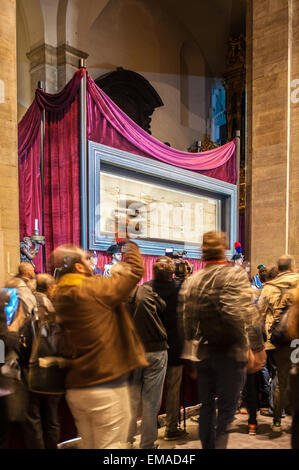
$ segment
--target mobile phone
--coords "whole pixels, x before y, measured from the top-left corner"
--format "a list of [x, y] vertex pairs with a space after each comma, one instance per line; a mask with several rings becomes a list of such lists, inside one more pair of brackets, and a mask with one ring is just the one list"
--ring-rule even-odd
[[13, 288], [6, 288], [1, 290], [5, 291], [9, 296], [9, 300], [4, 307], [4, 311], [6, 316], [6, 320], [7, 326], [10, 326], [18, 309], [19, 305], [19, 299], [17, 291], [17, 289]]
[[167, 247], [169, 248], [165, 248], [165, 254], [166, 256], [170, 256], [170, 258], [173, 254], [174, 250], [172, 247]]

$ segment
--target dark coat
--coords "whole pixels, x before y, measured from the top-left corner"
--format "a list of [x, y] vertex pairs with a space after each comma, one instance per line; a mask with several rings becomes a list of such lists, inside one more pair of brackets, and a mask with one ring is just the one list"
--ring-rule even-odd
[[169, 348], [168, 351], [168, 365], [179, 365], [182, 363], [181, 359], [181, 355], [183, 347], [183, 332], [179, 327], [178, 308], [178, 296], [180, 285], [175, 280], [163, 282], [160, 282], [155, 280], [151, 280], [143, 285], [148, 285], [152, 287], [153, 291], [157, 293], [166, 303], [166, 309], [161, 314], [161, 319], [166, 330], [167, 334]]
[[141, 285], [143, 286], [138, 286], [130, 296], [128, 306], [138, 333], [143, 343], [146, 352], [151, 352], [165, 350], [168, 348], [166, 331], [160, 317], [163, 313], [166, 307], [166, 303], [155, 293], [149, 285]]
[[259, 350], [263, 348], [263, 342], [260, 328], [258, 328], [258, 318], [256, 309], [252, 301], [252, 290], [245, 270], [222, 264], [215, 263], [208, 265], [185, 282], [181, 293], [183, 305], [185, 334], [187, 340], [199, 340], [197, 356], [201, 361], [209, 356], [210, 352], [216, 350], [233, 357], [238, 361], [247, 362], [247, 354], [249, 346], [254, 350]]

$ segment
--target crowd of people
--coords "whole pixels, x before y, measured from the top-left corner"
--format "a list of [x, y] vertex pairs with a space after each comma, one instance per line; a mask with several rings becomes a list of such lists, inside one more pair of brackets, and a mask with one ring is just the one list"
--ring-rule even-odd
[[[5, 361], [0, 370], [0, 448], [9, 448], [12, 413], [19, 413], [27, 449], [56, 449], [59, 439], [58, 404], [64, 394], [76, 426], [82, 449], [126, 449], [136, 447], [137, 419], [141, 418], [140, 449], [157, 449], [158, 415], [164, 395], [166, 418], [164, 440], [184, 439], [188, 432], [180, 427], [180, 398], [183, 370], [186, 365], [196, 372], [197, 395], [200, 406], [199, 436], [203, 449], [227, 448], [228, 428], [237, 412], [248, 414], [248, 434], [255, 435], [258, 431], [258, 412], [273, 417], [272, 432], [282, 432], [282, 416], [292, 414], [292, 448], [299, 449], [299, 370], [292, 340], [299, 338], [299, 277], [292, 256], [282, 254], [273, 268], [258, 265], [258, 274], [251, 278], [250, 267], [239, 253], [230, 260], [226, 258], [227, 242], [225, 234], [210, 232], [203, 235], [202, 251], [203, 269], [191, 274], [190, 268], [177, 278], [174, 260], [167, 256], [158, 257], [153, 267], [153, 279], [140, 285], [144, 270], [142, 258], [137, 245], [129, 240], [122, 248], [122, 261], [112, 265], [107, 277], [96, 271], [96, 261], [91, 254], [71, 245], [59, 246], [51, 255], [51, 268], [58, 270], [57, 280], [48, 274], [35, 274], [33, 264], [22, 262], [17, 273], [0, 292], [0, 339], [5, 345]], [[13, 291], [17, 293], [18, 300], [13, 317], [8, 322], [8, 311], [12, 311], [11, 300]]]

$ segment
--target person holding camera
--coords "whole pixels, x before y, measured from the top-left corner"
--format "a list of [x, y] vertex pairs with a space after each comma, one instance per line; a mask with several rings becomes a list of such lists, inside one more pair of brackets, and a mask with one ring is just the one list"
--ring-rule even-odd
[[52, 266], [62, 268], [58, 282], [52, 292], [51, 299], [65, 334], [66, 356], [71, 359], [66, 378], [66, 399], [74, 418], [78, 433], [82, 440], [80, 444], [81, 448], [88, 449], [122, 448], [127, 445], [128, 429], [131, 415], [128, 385], [128, 374], [137, 368], [148, 366], [143, 346], [136, 331], [131, 317], [125, 305], [131, 292], [141, 279], [144, 271], [142, 258], [136, 244], [129, 242], [124, 245], [123, 262], [119, 263], [120, 267], [107, 278], [103, 276], [93, 276], [88, 253], [75, 246], [62, 246], [55, 249], [52, 255]]
[[168, 351], [168, 364], [166, 373], [164, 389], [165, 393], [166, 419], [166, 427], [164, 440], [175, 440], [184, 437], [187, 432], [178, 426], [180, 409], [180, 392], [182, 379], [183, 367], [181, 356], [183, 345], [183, 340], [182, 331], [179, 327], [177, 307], [178, 307], [178, 295], [180, 288], [180, 284], [173, 278], [175, 271], [175, 264], [173, 260], [166, 255], [157, 259], [153, 267], [153, 279], [145, 284], [151, 286], [154, 291], [166, 302], [166, 308], [161, 314], [161, 319], [164, 325], [167, 335], [169, 348]]

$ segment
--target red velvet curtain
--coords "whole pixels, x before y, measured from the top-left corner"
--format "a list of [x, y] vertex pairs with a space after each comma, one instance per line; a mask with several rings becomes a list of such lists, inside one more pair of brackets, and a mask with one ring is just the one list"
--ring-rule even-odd
[[[186, 152], [181, 152], [171, 148], [149, 135], [120, 110], [95, 83], [88, 74], [87, 79], [87, 139], [91, 141], [149, 158], [164, 161], [159, 158], [168, 152], [173, 152], [172, 160], [176, 166], [189, 169], [190, 161], [195, 163], [192, 171], [230, 183], [235, 185], [237, 180], [236, 167], [235, 141], [233, 141], [219, 148], [206, 152], [193, 154]], [[214, 153], [216, 156], [218, 151], [219, 156], [214, 158], [218, 163], [209, 160]], [[184, 157], [189, 161], [189, 165], [184, 166]], [[228, 152], [227, 145], [230, 148], [229, 153], [230, 157], [227, 159]], [[129, 127], [132, 133], [126, 132]], [[199, 169], [202, 166], [209, 169]], [[221, 161], [226, 161], [222, 165]]]
[[[144, 264], [144, 275], [141, 281], [141, 284], [152, 279], [153, 277], [153, 266], [155, 262], [160, 256], [146, 255], [142, 255], [143, 260]], [[104, 268], [105, 264], [108, 264], [111, 260], [111, 255], [105, 252], [98, 252], [98, 261], [97, 265], [104, 273]], [[193, 266], [195, 272], [199, 271], [203, 267], [203, 263], [201, 260], [188, 258], [188, 260]]]
[[[41, 152], [40, 135], [42, 110], [45, 110], [44, 172], [44, 227], [46, 258], [48, 261], [50, 253], [55, 247], [65, 243], [72, 243], [80, 245], [80, 222], [79, 203], [80, 199], [79, 184], [79, 115], [78, 111], [79, 99], [78, 91], [82, 77], [85, 73], [85, 69], [80, 69], [75, 74], [73, 78], [60, 93], [51, 95], [40, 89], [36, 90], [35, 100], [18, 126], [19, 152], [20, 223], [20, 237], [22, 238], [26, 235], [34, 235], [34, 219], [38, 219], [41, 235], [42, 221], [42, 208], [40, 166]], [[42, 270], [41, 253], [35, 261], [37, 273]]]
[[78, 123], [79, 118], [78, 111], [78, 95], [76, 95], [72, 103], [61, 111], [57, 112], [49, 111], [46, 116], [45, 131], [44, 169], [44, 222], [46, 241], [46, 259], [49, 260], [49, 255], [54, 248], [62, 244], [71, 243], [76, 245], [80, 245], [80, 204], [79, 181], [79, 146]]
[[[22, 239], [26, 236], [30, 236], [34, 234], [34, 222], [36, 218], [39, 223], [40, 235], [42, 230], [42, 216], [41, 193], [40, 162], [40, 150], [41, 146], [40, 137], [40, 127], [35, 134], [31, 144], [26, 146], [21, 154], [19, 161], [19, 200], [20, 222], [20, 238]], [[35, 268], [37, 272], [42, 272], [42, 249], [40, 249], [39, 253], [34, 260]]]
[[[80, 244], [80, 211], [79, 162], [79, 88], [81, 80], [86, 71], [82, 68], [75, 73], [73, 78], [60, 93], [52, 95], [38, 89], [33, 103], [18, 126], [19, 148], [20, 227], [20, 236], [32, 235], [34, 231], [34, 220], [38, 218], [41, 235], [42, 221], [42, 204], [40, 162], [41, 153], [40, 136], [42, 110], [45, 110], [44, 175], [44, 227], [46, 259], [49, 259], [49, 254], [56, 246], [66, 243]], [[118, 109], [88, 77], [87, 102], [87, 138], [103, 144], [151, 158], [150, 146], [147, 153], [136, 146], [136, 136], [141, 135], [143, 144], [146, 145], [150, 137]], [[200, 173], [233, 183], [235, 176], [235, 156], [230, 157], [225, 163], [216, 168], [217, 162], [224, 161], [231, 150], [232, 145], [222, 150], [217, 149], [214, 159], [212, 150], [208, 155], [194, 154], [193, 158], [185, 152], [180, 152], [182, 161], [186, 158], [192, 164], [193, 159], [205, 167], [211, 163], [210, 170], [201, 170]], [[145, 281], [152, 277], [152, 265], [156, 257], [145, 256]], [[156, 152], [170, 152], [168, 147], [154, 139], [151, 143]], [[119, 123], [110, 123], [109, 113], [120, 117]], [[132, 134], [132, 142], [126, 138], [126, 121]], [[37, 271], [42, 270], [41, 253], [36, 260]], [[192, 260], [196, 270], [201, 269], [201, 261]], [[171, 153], [172, 157], [178, 152], [172, 149]], [[106, 255], [102, 254], [103, 262]], [[109, 105], [113, 108], [109, 112]]]

